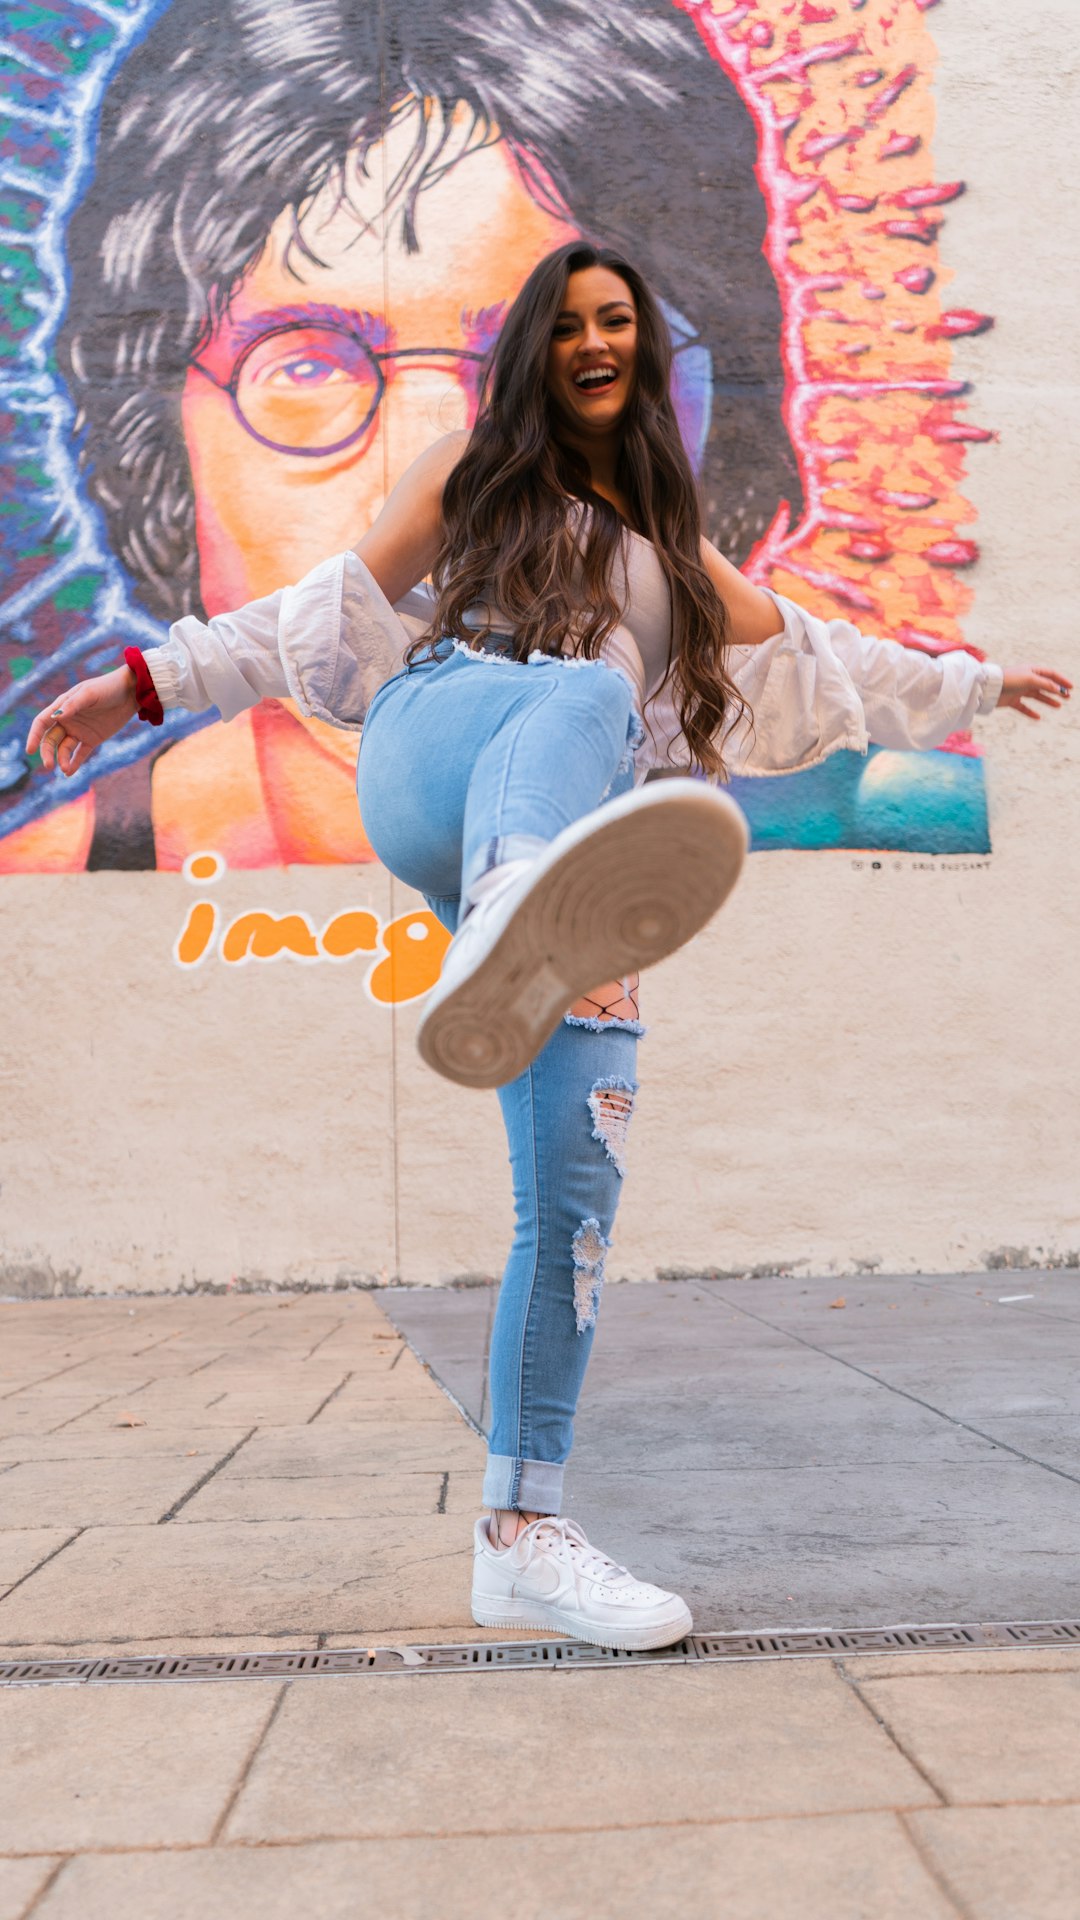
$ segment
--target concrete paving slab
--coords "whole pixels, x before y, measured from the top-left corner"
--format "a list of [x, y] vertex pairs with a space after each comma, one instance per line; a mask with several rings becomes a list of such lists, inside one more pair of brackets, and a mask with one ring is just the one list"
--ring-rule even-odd
[[[15, 1351], [15, 1343], [9, 1342], [5, 1350], [0, 1368], [0, 1401], [19, 1391], [48, 1382], [58, 1376], [69, 1377], [79, 1364], [74, 1356], [60, 1358], [35, 1346], [32, 1351], [28, 1344]], [[5, 1331], [0, 1320], [0, 1335]]]
[[568, 1471], [565, 1508], [612, 1556], [685, 1595], [699, 1630], [995, 1619], [1068, 1618], [1076, 1613], [1080, 1488], [1000, 1455], [979, 1465], [895, 1465], [789, 1470], [632, 1476]]
[[410, 1424], [390, 1413], [385, 1423], [365, 1422], [352, 1426], [329, 1426], [322, 1420], [295, 1428], [275, 1427], [255, 1434], [224, 1474], [231, 1475], [234, 1471], [246, 1479], [295, 1477], [301, 1480], [310, 1477], [458, 1469], [482, 1474], [485, 1452], [483, 1442], [461, 1420], [433, 1429], [429, 1423]]
[[118, 1686], [114, 1688], [15, 1689], [0, 1694], [0, 1749], [4, 1754], [4, 1791], [0, 1799], [0, 1853], [29, 1854], [96, 1848], [206, 1844], [212, 1834], [276, 1705], [277, 1693], [271, 1688], [224, 1687], [193, 1683], [188, 1686], [152, 1689]]
[[221, 1385], [257, 1384], [272, 1370], [287, 1386], [302, 1387], [315, 1378], [348, 1376], [367, 1382], [380, 1382], [388, 1378], [392, 1380], [408, 1355], [405, 1343], [396, 1337], [381, 1343], [346, 1341], [329, 1336], [314, 1351], [270, 1352], [248, 1348], [240, 1352], [234, 1347], [221, 1349], [216, 1356], [205, 1360], [197, 1371], [200, 1382]]
[[[739, 1311], [880, 1377], [885, 1384], [921, 1396], [947, 1414], [990, 1424], [1009, 1412], [1058, 1405], [1080, 1416], [1080, 1393], [1075, 1344], [1069, 1341], [1066, 1322], [1043, 1313], [1024, 1312], [1010, 1301], [1012, 1289], [1006, 1286], [1004, 1306], [996, 1299], [997, 1280], [983, 1274], [991, 1288], [987, 1298], [951, 1278], [910, 1280], [899, 1298], [898, 1316], [890, 1317], [886, 1297], [901, 1290], [895, 1280], [847, 1283], [840, 1290], [847, 1303], [844, 1312], [834, 1312], [822, 1296], [830, 1290], [815, 1282], [791, 1297], [784, 1297], [785, 1282], [706, 1283], [702, 1290], [721, 1308], [738, 1307]], [[1072, 1290], [1072, 1311], [1080, 1318], [1080, 1276], [1074, 1275], [1066, 1283]]]
[[188, 1377], [197, 1373], [229, 1351], [221, 1347], [189, 1346], [167, 1342], [131, 1356], [113, 1359], [107, 1352], [98, 1352], [66, 1368], [60, 1379], [69, 1388], [92, 1386], [104, 1391], [122, 1392], [152, 1380]]
[[426, 1625], [431, 1619], [467, 1624], [471, 1573], [471, 1531], [459, 1516], [432, 1516], [414, 1519], [175, 1524], [143, 1528], [113, 1526], [88, 1529], [53, 1563], [49, 1563], [0, 1602], [0, 1644], [10, 1648], [69, 1641], [201, 1635], [333, 1631], [355, 1633], [361, 1644], [366, 1630]]
[[1011, 1314], [1080, 1322], [1080, 1269], [1074, 1266], [1056, 1269], [1024, 1269], [984, 1271], [963, 1275], [928, 1275], [911, 1276], [916, 1285], [933, 1290], [945, 1285], [952, 1293], [965, 1292]]
[[350, 1367], [320, 1354], [308, 1360], [294, 1355], [268, 1355], [261, 1359], [227, 1350], [189, 1373], [158, 1376], [141, 1390], [143, 1397], [156, 1399], [163, 1404], [172, 1401], [216, 1399], [224, 1390], [250, 1392], [264, 1389], [269, 1379], [285, 1394], [329, 1391], [352, 1375]]
[[[200, 1491], [177, 1516], [177, 1524], [195, 1524], [205, 1520], [268, 1521], [399, 1518], [451, 1512], [475, 1514], [478, 1509], [478, 1476], [470, 1474], [471, 1505], [463, 1506], [458, 1481], [454, 1475], [453, 1503], [450, 1507], [450, 1474], [438, 1471], [403, 1473], [391, 1471], [372, 1473], [248, 1478], [225, 1470]], [[0, 1482], [0, 1511], [3, 1504], [3, 1486]]]
[[858, 1690], [949, 1803], [1028, 1801], [1053, 1802], [1080, 1800], [1080, 1670], [1064, 1672], [940, 1673], [936, 1675], [860, 1681]]
[[[73, 1318], [67, 1328], [53, 1331], [46, 1323], [36, 1328], [30, 1325], [13, 1330], [0, 1318], [0, 1325], [14, 1355], [48, 1357], [56, 1368], [70, 1367], [103, 1355], [136, 1358], [152, 1354], [160, 1358], [187, 1342], [228, 1340], [229, 1331], [222, 1322], [209, 1318], [184, 1325], [145, 1325], [125, 1319], [110, 1325], [87, 1319], [80, 1324]], [[88, 1300], [72, 1303], [73, 1316], [96, 1303]]]
[[[253, 1427], [298, 1427], [319, 1413], [319, 1406], [335, 1388], [316, 1385], [301, 1392], [277, 1394], [270, 1374], [258, 1388], [241, 1388], [232, 1392], [219, 1388], [219, 1398], [207, 1390], [196, 1394], [124, 1394], [99, 1407], [92, 1407], [68, 1424], [72, 1432], [109, 1432], [127, 1414], [163, 1432], [199, 1430], [206, 1433], [213, 1428], [239, 1427], [241, 1433]], [[173, 1386], [172, 1380], [159, 1380], [160, 1389]]]
[[21, 1581], [67, 1542], [75, 1538], [71, 1528], [53, 1528], [0, 1529], [0, 1594], [7, 1592], [17, 1581]]
[[[1066, 1550], [1080, 1528], [1080, 1377], [1065, 1318], [1018, 1318], [996, 1295], [1028, 1291], [1029, 1275], [879, 1276], [840, 1281], [786, 1277], [608, 1286], [567, 1476], [566, 1506], [604, 1547], [636, 1569], [685, 1592], [703, 1628], [1070, 1617], [1076, 1612], [1075, 1580]], [[486, 1412], [484, 1370], [496, 1289], [389, 1291], [377, 1300], [478, 1424]], [[1080, 1274], [1043, 1276], [1056, 1309], [1080, 1309]]]
[[864, 1680], [882, 1678], [912, 1678], [924, 1675], [976, 1673], [999, 1675], [1004, 1673], [1053, 1672], [1080, 1673], [1080, 1647], [1047, 1647], [992, 1650], [945, 1649], [933, 1652], [887, 1655], [844, 1655], [842, 1665], [860, 1685]]
[[[87, 1388], [66, 1390], [61, 1384], [54, 1390], [50, 1387], [35, 1387], [0, 1401], [0, 1439], [17, 1436], [26, 1433], [50, 1433], [94, 1415], [104, 1404], [112, 1402], [114, 1395]], [[106, 1416], [97, 1424], [105, 1426], [109, 1422]]]
[[1080, 1482], [1080, 1412], [1074, 1412], [1067, 1406], [1058, 1405], [1014, 1414], [995, 1413], [985, 1424], [1000, 1445], [1009, 1447], [1045, 1466], [1058, 1468]]
[[218, 1456], [244, 1437], [245, 1428], [213, 1428], [209, 1446], [205, 1433], [186, 1434], [182, 1429], [163, 1430], [146, 1426], [116, 1426], [114, 1413], [113, 1424], [100, 1428], [66, 1428], [56, 1434], [27, 1434], [0, 1442], [0, 1466], [32, 1461], [69, 1463], [74, 1473], [94, 1470], [92, 1463], [124, 1463], [157, 1457], [184, 1458], [189, 1448], [213, 1451]]
[[210, 1450], [192, 1450], [191, 1455], [149, 1454], [128, 1460], [113, 1458], [103, 1474], [99, 1460], [91, 1471], [73, 1475], [70, 1459], [27, 1462], [15, 1465], [0, 1476], [0, 1527], [25, 1528], [38, 1522], [47, 1527], [73, 1528], [113, 1522], [121, 1524], [157, 1523], [221, 1457], [221, 1447]]
[[654, 1389], [633, 1393], [625, 1376], [589, 1378], [578, 1424], [577, 1462], [594, 1470], [604, 1470], [605, 1435], [617, 1435], [621, 1454], [627, 1432], [635, 1424], [643, 1442], [639, 1461], [642, 1471], [676, 1476], [698, 1470], [797, 1469], [806, 1467], [873, 1468], [975, 1463], [994, 1457], [994, 1444], [899, 1395], [891, 1394], [847, 1371], [831, 1381], [815, 1368], [799, 1377], [782, 1366], [770, 1380], [730, 1394], [713, 1379], [704, 1385], [673, 1381], [670, 1355], [665, 1354]]
[[11, 1327], [0, 1314], [0, 1341], [2, 1345], [0, 1363], [0, 1397], [7, 1395], [21, 1378], [44, 1380], [73, 1369], [100, 1347], [97, 1339], [74, 1339], [60, 1343], [51, 1339], [35, 1338], [29, 1333]]
[[112, 1356], [105, 1350], [97, 1350], [76, 1364], [70, 1365], [49, 1384], [73, 1394], [84, 1389], [96, 1392], [99, 1396], [140, 1390], [155, 1379], [190, 1373], [198, 1366], [201, 1357], [179, 1354], [168, 1343], [161, 1349], [130, 1356]]
[[[333, 1680], [292, 1688], [225, 1826], [230, 1841], [476, 1831], [541, 1832], [555, 1828], [763, 1817], [769, 1814], [849, 1811], [933, 1803], [925, 1784], [830, 1666], [796, 1670], [692, 1668], [560, 1673], [543, 1695], [530, 1674], [436, 1675], [362, 1691]], [[564, 1763], [552, 1764], [554, 1728]]]
[[951, 1808], [908, 1816], [910, 1827], [928, 1860], [956, 1899], [958, 1910], [982, 1920], [1075, 1920], [1080, 1906], [1080, 1806]]
[[395, 1402], [408, 1398], [413, 1393], [428, 1393], [432, 1385], [431, 1372], [405, 1347], [401, 1345], [394, 1357], [392, 1366], [376, 1369], [363, 1367], [350, 1370], [350, 1378], [342, 1396], [347, 1407], [350, 1401], [383, 1398]]
[[690, 1920], [690, 1916], [722, 1912], [725, 1920], [863, 1920], [872, 1912], [876, 1920], [955, 1920], [955, 1911], [934, 1884], [905, 1835], [891, 1816], [866, 1815], [696, 1829], [652, 1827], [636, 1832], [584, 1832], [515, 1838], [510, 1848], [502, 1836], [308, 1844], [267, 1850], [231, 1847], [177, 1854], [82, 1858], [67, 1864], [34, 1920], [128, 1920], [128, 1916], [153, 1914], [153, 1920], [235, 1920], [236, 1914], [258, 1914], [261, 1920], [293, 1920], [298, 1911], [317, 1913], [321, 1920], [360, 1920], [391, 1915], [398, 1920], [500, 1920], [510, 1910], [521, 1920], [593, 1920], [607, 1914], [647, 1914], [650, 1920]]
[[252, 1425], [299, 1425], [315, 1417], [325, 1400], [343, 1384], [347, 1374], [335, 1369], [329, 1378], [316, 1377], [302, 1386], [277, 1381], [274, 1368], [266, 1367], [260, 1380], [231, 1385], [226, 1379], [211, 1380], [207, 1374], [149, 1382], [142, 1391], [131, 1391], [110, 1401], [108, 1408], [88, 1412], [70, 1423], [76, 1430], [99, 1429], [109, 1421], [101, 1415], [131, 1412], [151, 1425], [164, 1428], [197, 1423], [203, 1427], [232, 1426], [245, 1430]]
[[937, 1408], [944, 1416], [976, 1426], [992, 1438], [1005, 1429], [1005, 1422], [1018, 1416], [1073, 1412], [1080, 1417], [1080, 1385], [1075, 1354], [1063, 1354], [1059, 1339], [1052, 1356], [1039, 1358], [1021, 1353], [949, 1360], [940, 1358], [922, 1363], [901, 1358], [877, 1368], [883, 1387], [915, 1396]]
[[388, 1418], [398, 1418], [402, 1425], [422, 1423], [442, 1427], [449, 1433], [461, 1431], [461, 1415], [426, 1374], [421, 1383], [410, 1382], [408, 1391], [395, 1400], [364, 1391], [362, 1383], [352, 1382], [324, 1406], [317, 1416], [318, 1424], [324, 1428], [358, 1426], [367, 1422], [385, 1423]]
[[59, 1863], [56, 1857], [41, 1856], [27, 1859], [0, 1859], [0, 1920], [23, 1920], [30, 1910], [32, 1904]]
[[152, 1379], [159, 1376], [167, 1364], [163, 1357], [144, 1353], [138, 1356], [116, 1355], [104, 1352], [57, 1370], [48, 1380], [37, 1382], [37, 1391], [44, 1394], [48, 1391], [75, 1396], [81, 1393], [99, 1398], [126, 1392], [142, 1391]]

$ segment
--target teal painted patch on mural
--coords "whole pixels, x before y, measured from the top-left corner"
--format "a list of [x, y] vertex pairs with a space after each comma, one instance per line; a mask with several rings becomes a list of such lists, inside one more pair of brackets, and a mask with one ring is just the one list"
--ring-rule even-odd
[[60, 610], [84, 610], [91, 606], [100, 587], [100, 580], [97, 576], [84, 574], [76, 576], [59, 587], [53, 597], [54, 605]]
[[972, 756], [935, 751], [923, 753], [871, 748], [867, 756], [841, 751], [814, 769], [778, 778], [733, 778], [729, 790], [749, 818], [753, 850], [849, 848], [934, 853], [987, 853], [991, 849], [983, 763]]

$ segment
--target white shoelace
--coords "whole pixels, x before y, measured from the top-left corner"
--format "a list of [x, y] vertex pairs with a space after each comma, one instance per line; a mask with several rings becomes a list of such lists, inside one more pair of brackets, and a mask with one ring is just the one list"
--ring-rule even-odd
[[587, 1578], [609, 1586], [634, 1579], [627, 1569], [593, 1546], [578, 1524], [564, 1517], [543, 1516], [527, 1527], [514, 1544], [515, 1549], [525, 1540], [538, 1545], [551, 1543], [559, 1557], [567, 1557], [576, 1572]]

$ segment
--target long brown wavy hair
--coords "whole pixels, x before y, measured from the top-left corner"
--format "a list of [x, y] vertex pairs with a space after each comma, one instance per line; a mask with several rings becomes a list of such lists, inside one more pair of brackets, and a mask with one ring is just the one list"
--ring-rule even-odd
[[[693, 763], [708, 773], [724, 772], [718, 740], [745, 708], [725, 666], [730, 634], [727, 610], [702, 561], [699, 499], [670, 394], [673, 346], [663, 313], [642, 276], [618, 251], [576, 240], [550, 253], [534, 268], [508, 312], [485, 373], [477, 419], [464, 454], [449, 476], [443, 495], [444, 538], [432, 572], [438, 600], [430, 632], [475, 643], [476, 631], [466, 617], [477, 602], [489, 601], [512, 632], [512, 657], [523, 661], [533, 652], [561, 654], [569, 634], [578, 657], [594, 658], [625, 612], [612, 593], [611, 570], [625, 526], [616, 508], [593, 490], [586, 460], [561, 442], [546, 374], [549, 347], [571, 273], [595, 266], [607, 267], [627, 283], [638, 314], [635, 378], [624, 418], [616, 480], [631, 508], [633, 529], [651, 542], [669, 584], [672, 611], [671, 679], [679, 718]], [[566, 511], [568, 495], [591, 509], [580, 522]]]

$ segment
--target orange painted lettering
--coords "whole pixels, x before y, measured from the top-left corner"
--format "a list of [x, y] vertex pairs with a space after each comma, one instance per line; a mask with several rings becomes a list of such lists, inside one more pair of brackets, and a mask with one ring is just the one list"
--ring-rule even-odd
[[345, 959], [362, 952], [369, 953], [378, 951], [379, 922], [375, 914], [368, 911], [356, 910], [339, 913], [327, 924], [321, 936], [321, 947], [324, 954], [333, 959]]
[[440, 976], [442, 961], [451, 938], [449, 933], [429, 910], [401, 915], [387, 923], [382, 930], [382, 942], [386, 955], [374, 968], [366, 984], [372, 998], [380, 1004], [402, 1004], [430, 991]]
[[178, 964], [185, 967], [197, 966], [206, 956], [212, 943], [216, 927], [217, 913], [214, 903], [207, 901], [198, 901], [193, 904], [175, 946], [174, 956]]
[[264, 911], [256, 910], [242, 914], [230, 924], [221, 941], [221, 957], [225, 962], [235, 964], [251, 959], [271, 960], [285, 954], [301, 959], [317, 959], [318, 951], [315, 935], [306, 915], [294, 913], [279, 917]]

